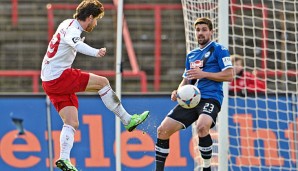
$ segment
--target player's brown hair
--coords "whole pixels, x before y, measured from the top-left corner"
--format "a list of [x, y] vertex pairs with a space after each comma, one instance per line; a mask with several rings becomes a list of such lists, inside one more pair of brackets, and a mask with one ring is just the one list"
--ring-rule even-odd
[[104, 15], [104, 8], [102, 4], [97, 0], [84, 0], [77, 6], [75, 14], [72, 16], [76, 19], [80, 20], [85, 21], [87, 17], [89, 17], [91, 15], [95, 18], [100, 17], [98, 18], [102, 18]]
[[213, 26], [212, 22], [209, 18], [203, 17], [201, 18], [197, 18], [195, 22], [194, 21], [194, 26], [195, 28], [197, 24], [204, 24], [208, 25], [209, 30], [213, 30]]

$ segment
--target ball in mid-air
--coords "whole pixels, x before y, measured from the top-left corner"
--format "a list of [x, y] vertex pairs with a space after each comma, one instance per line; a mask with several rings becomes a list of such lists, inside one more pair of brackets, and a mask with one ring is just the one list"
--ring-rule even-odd
[[180, 106], [184, 108], [189, 109], [196, 107], [199, 103], [201, 98], [201, 94], [199, 89], [196, 86], [192, 85], [188, 84], [190, 85], [185, 85], [181, 87], [177, 90], [177, 101]]

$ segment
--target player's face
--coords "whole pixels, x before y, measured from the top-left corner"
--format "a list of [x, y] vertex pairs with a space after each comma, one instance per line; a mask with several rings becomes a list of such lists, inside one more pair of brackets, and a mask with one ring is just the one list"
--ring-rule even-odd
[[210, 42], [213, 32], [214, 31], [209, 30], [209, 28], [207, 24], [197, 24], [195, 28], [196, 28], [196, 36], [198, 43], [201, 46], [199, 47], [204, 47], [206, 44]]
[[89, 22], [85, 30], [87, 32], [91, 32], [97, 25], [98, 16], [97, 18], [90, 17], [89, 20]]
[[234, 69], [235, 73], [238, 74], [243, 70], [243, 65], [241, 60], [237, 60], [236, 62], [235, 60]]

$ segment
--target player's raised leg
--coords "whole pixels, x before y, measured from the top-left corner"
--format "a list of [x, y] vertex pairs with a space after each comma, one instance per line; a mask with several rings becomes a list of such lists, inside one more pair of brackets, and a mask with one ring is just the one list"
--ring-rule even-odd
[[126, 129], [130, 132], [134, 130], [138, 125], [145, 121], [149, 114], [149, 111], [145, 111], [141, 114], [137, 114], [131, 115], [126, 111], [121, 102], [115, 93], [110, 86], [108, 79], [106, 77], [100, 76], [90, 73], [90, 77], [86, 88], [86, 91], [98, 91], [99, 94], [103, 102], [107, 108], [120, 118], [121, 122], [124, 124]]

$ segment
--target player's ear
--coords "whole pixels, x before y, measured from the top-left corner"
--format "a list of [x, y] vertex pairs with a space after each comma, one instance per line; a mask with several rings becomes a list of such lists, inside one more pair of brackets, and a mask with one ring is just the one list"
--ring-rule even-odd
[[94, 17], [91, 15], [88, 17], [88, 21], [92, 21]]

